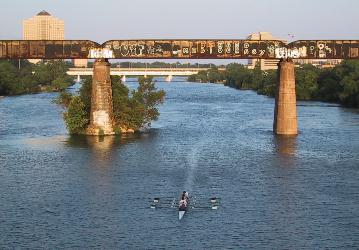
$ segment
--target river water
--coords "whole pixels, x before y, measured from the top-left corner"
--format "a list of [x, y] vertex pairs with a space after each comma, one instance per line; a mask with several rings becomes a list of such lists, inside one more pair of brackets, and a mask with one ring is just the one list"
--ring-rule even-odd
[[[250, 91], [242, 91], [214, 84], [201, 84], [184, 82], [160, 83], [156, 85], [167, 92], [165, 104], [160, 107], [161, 115], [148, 133], [125, 138], [69, 137], [61, 117], [62, 109], [51, 102], [58, 94], [48, 93], [0, 98], [0, 245], [2, 249], [26, 248], [45, 249], [63, 248], [74, 249], [226, 249], [298, 249], [359, 248], [359, 112], [320, 102], [298, 102], [298, 115], [300, 133], [296, 138], [276, 137], [272, 132], [274, 100]], [[188, 190], [190, 195], [199, 197], [197, 202], [207, 208], [206, 198], [213, 196], [221, 197], [221, 207], [216, 211], [205, 209], [191, 209], [180, 222], [176, 209], [150, 209], [148, 199], [152, 197], [178, 197], [183, 190]], [[127, 83], [131, 88], [136, 87], [136, 82]]]

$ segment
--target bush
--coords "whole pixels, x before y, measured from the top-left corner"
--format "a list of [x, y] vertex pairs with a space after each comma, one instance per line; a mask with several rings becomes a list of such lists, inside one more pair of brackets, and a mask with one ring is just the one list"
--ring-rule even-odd
[[86, 126], [87, 126], [89, 121], [87, 117], [87, 114], [85, 110], [85, 106], [83, 102], [81, 100], [79, 96], [73, 96], [69, 104], [67, 112], [64, 112], [63, 116], [66, 124], [66, 126], [70, 134], [83, 134], [85, 131]]

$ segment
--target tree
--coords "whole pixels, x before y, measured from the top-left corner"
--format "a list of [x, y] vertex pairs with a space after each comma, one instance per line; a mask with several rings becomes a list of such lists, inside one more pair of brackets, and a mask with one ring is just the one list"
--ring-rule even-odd
[[70, 134], [80, 134], [84, 133], [86, 127], [89, 121], [87, 117], [87, 114], [85, 110], [85, 106], [83, 102], [81, 100], [79, 96], [73, 96], [69, 104], [67, 112], [64, 112], [63, 116], [66, 124], [66, 126]]
[[[152, 77], [139, 77], [139, 85], [136, 92], [135, 90], [132, 94], [132, 98], [130, 102], [132, 117], [135, 118], [134, 122], [136, 126], [134, 127], [137, 129], [150, 126], [151, 121], [158, 120], [159, 112], [156, 106], [163, 103], [165, 94], [164, 90], [157, 91], [155, 84]], [[136, 111], [136, 114], [132, 113]]]
[[61, 91], [59, 95], [53, 102], [64, 107], [64, 108], [68, 108], [73, 97], [72, 94], [66, 91]]
[[319, 69], [311, 65], [307, 64], [308, 65], [304, 65], [300, 68], [296, 69], [296, 95], [299, 100], [310, 100], [314, 98], [318, 89], [317, 79], [318, 79], [320, 71]]
[[336, 68], [336, 72], [339, 76], [341, 80], [340, 83], [343, 89], [339, 96], [341, 103], [346, 106], [351, 107], [359, 107], [359, 61], [357, 60], [345, 60], [340, 66]]
[[338, 75], [336, 74], [335, 70], [325, 70], [319, 75], [318, 80], [318, 89], [315, 97], [319, 100], [331, 102], [338, 102], [340, 101], [339, 96], [343, 89], [343, 88], [340, 84], [340, 79]]
[[[156, 106], [163, 103], [165, 94], [164, 90], [157, 91], [152, 78], [140, 77], [138, 89], [130, 93], [128, 88], [122, 83], [120, 78], [116, 76], [112, 76], [113, 111], [116, 131], [121, 131], [121, 129], [132, 129], [136, 131], [140, 130], [142, 128], [150, 126], [151, 121], [158, 119], [159, 113]], [[78, 96], [71, 97], [71, 100], [67, 112], [64, 113], [64, 118], [68, 129], [71, 134], [79, 134], [83, 133], [90, 119], [92, 83], [91, 77], [87, 77], [84, 81]], [[66, 93], [61, 95], [61, 103], [65, 103], [68, 97]]]

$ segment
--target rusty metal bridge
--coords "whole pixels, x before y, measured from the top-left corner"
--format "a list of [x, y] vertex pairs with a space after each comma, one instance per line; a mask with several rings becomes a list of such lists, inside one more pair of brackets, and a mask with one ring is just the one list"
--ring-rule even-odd
[[99, 58], [114, 59], [279, 59], [283, 58], [304, 59], [359, 59], [359, 40], [300, 40], [287, 44], [282, 41], [276, 40], [203, 40], [111, 40], [101, 44], [88, 40], [0, 40], [0, 59], [101, 59]]
[[113, 111], [110, 71], [110, 64], [107, 59], [281, 59], [278, 70], [279, 74], [275, 101], [273, 131], [277, 134], [286, 135], [294, 135], [298, 134], [295, 85], [295, 73], [293, 59], [359, 59], [359, 40], [301, 40], [287, 44], [282, 41], [274, 40], [111, 40], [101, 44], [87, 40], [0, 40], [0, 59], [96, 59], [93, 70], [93, 78], [91, 102], [91, 119], [86, 133], [94, 135], [114, 133], [114, 128], [112, 123]]

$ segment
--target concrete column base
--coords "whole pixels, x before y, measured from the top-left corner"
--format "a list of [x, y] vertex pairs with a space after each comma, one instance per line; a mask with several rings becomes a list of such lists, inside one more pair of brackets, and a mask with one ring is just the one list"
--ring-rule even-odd
[[90, 124], [86, 130], [86, 134], [91, 135], [111, 135], [115, 134], [114, 131], [113, 103], [112, 96], [112, 90], [110, 74], [110, 64], [107, 60], [103, 59], [95, 60], [93, 71], [92, 92], [91, 101], [91, 105]]
[[277, 87], [275, 101], [275, 106], [274, 119], [273, 130], [275, 134], [282, 135], [297, 135], [298, 133], [297, 117], [296, 102], [295, 79], [295, 72], [294, 63], [290, 60], [282, 60], [278, 65], [278, 78], [279, 76]]

